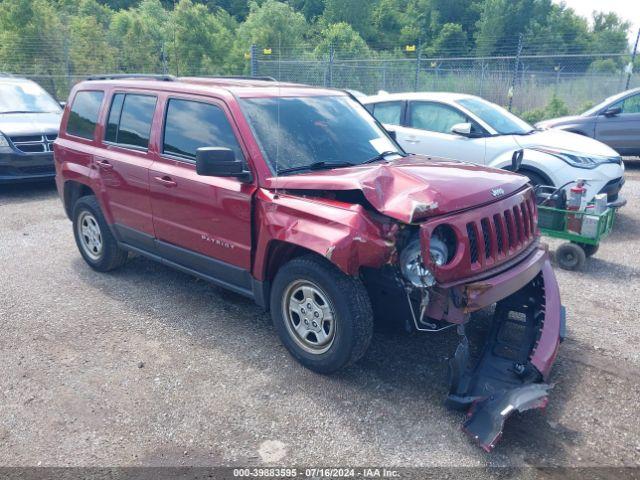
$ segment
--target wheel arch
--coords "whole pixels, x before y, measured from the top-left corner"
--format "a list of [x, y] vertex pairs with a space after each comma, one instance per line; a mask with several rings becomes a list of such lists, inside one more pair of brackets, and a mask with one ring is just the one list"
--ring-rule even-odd
[[68, 218], [72, 219], [73, 207], [79, 198], [89, 195], [96, 195], [95, 191], [87, 184], [73, 180], [68, 180], [64, 182], [63, 197], [64, 208]]
[[527, 174], [524, 172], [530, 172], [535, 174], [539, 176], [544, 180], [546, 184], [551, 186], [555, 186], [555, 183], [545, 172], [538, 168], [529, 164], [523, 164], [518, 171], [518, 173]]

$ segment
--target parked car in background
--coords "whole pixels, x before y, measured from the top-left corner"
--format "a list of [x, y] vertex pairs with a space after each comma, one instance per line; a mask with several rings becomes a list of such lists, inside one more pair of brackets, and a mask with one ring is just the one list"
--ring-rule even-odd
[[0, 75], [0, 183], [53, 179], [55, 172], [53, 160], [52, 146], [57, 136], [62, 113], [62, 109], [58, 102], [36, 83], [27, 79]]
[[623, 206], [627, 201], [618, 194], [624, 183], [624, 165], [619, 154], [603, 143], [577, 134], [556, 130], [538, 130], [503, 108], [476, 96], [452, 93], [421, 93], [385, 94], [359, 99], [376, 118], [390, 130], [395, 131], [397, 140], [407, 152], [450, 158], [502, 169], [511, 167], [513, 151], [521, 149], [525, 150], [520, 172], [529, 177], [532, 183], [570, 188], [570, 183], [578, 179], [588, 179], [587, 196], [591, 200], [597, 193], [607, 193], [610, 206]]
[[622, 155], [627, 156], [640, 156], [640, 88], [635, 88], [610, 97], [599, 104], [579, 115], [556, 118], [542, 121], [536, 124], [536, 127], [543, 129], [551, 128], [564, 130], [593, 138], [608, 145]]
[[[374, 315], [409, 331], [437, 332], [455, 327], [461, 341], [451, 361], [449, 405], [473, 410], [464, 427], [487, 451], [493, 447], [509, 414], [547, 404], [548, 378], [564, 329], [564, 312], [546, 247], [540, 245], [534, 194], [525, 177], [508, 172], [405, 153], [360, 103], [342, 91], [250, 79], [159, 77], [163, 81], [129, 78], [82, 82], [73, 88], [55, 147], [56, 183], [83, 259], [95, 270], [106, 271], [122, 266], [132, 251], [244, 295], [270, 310], [276, 331], [294, 359], [316, 372], [331, 373], [362, 358], [372, 338]], [[470, 313], [497, 303], [491, 329], [477, 365], [465, 333]]]

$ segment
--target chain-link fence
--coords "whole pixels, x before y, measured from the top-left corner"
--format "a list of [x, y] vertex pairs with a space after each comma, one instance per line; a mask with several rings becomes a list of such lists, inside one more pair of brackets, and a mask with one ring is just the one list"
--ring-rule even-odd
[[103, 73], [167, 73], [185, 75], [213, 76], [221, 72], [273, 77], [279, 80], [360, 91], [370, 95], [381, 90], [392, 92], [415, 91], [445, 91], [474, 94], [505, 106], [533, 121], [549, 113], [545, 109], [555, 97], [561, 101], [558, 113], [577, 113], [609, 96], [626, 89], [640, 86], [640, 73], [631, 73], [632, 53], [600, 53], [594, 54], [574, 53], [552, 54], [549, 46], [521, 48], [509, 45], [508, 54], [492, 56], [455, 56], [453, 48], [445, 55], [436, 57], [423, 54], [419, 46], [412, 53], [398, 47], [375, 50], [367, 48], [365, 53], [354, 51], [344, 46], [329, 45], [325, 48], [312, 45], [288, 46], [281, 48], [255, 46], [231, 66], [197, 62], [183, 52], [189, 52], [188, 46], [182, 46], [183, 53], [166, 52], [165, 44], [149, 46], [150, 51], [135, 49], [135, 59], [130, 51], [122, 51], [122, 46], [107, 45], [113, 55], [103, 58], [81, 56], [69, 51], [68, 44], [63, 38], [55, 44], [45, 44], [35, 39], [28, 45], [25, 55], [8, 55], [0, 60], [0, 71], [31, 78], [59, 98], [65, 99], [71, 86], [88, 75]]
[[343, 58], [339, 50], [331, 48], [322, 59], [315, 59], [301, 51], [277, 51], [255, 47], [252, 51], [252, 75], [270, 76], [282, 81], [299, 82], [314, 85], [357, 90], [370, 95], [381, 90], [391, 92], [418, 91], [443, 91], [474, 94], [505, 106], [512, 102], [513, 110], [521, 113], [543, 108], [551, 101], [554, 95], [565, 103], [570, 112], [578, 112], [622, 90], [640, 86], [640, 73], [629, 74], [630, 54], [530, 54], [503, 56], [469, 57], [428, 57], [415, 55], [411, 58], [400, 52], [396, 58], [355, 58], [349, 55]]

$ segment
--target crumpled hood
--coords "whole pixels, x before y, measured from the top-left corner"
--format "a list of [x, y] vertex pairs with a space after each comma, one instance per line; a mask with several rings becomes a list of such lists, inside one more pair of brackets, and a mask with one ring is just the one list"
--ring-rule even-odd
[[518, 136], [514, 136], [515, 140], [522, 148], [543, 147], [565, 151], [570, 151], [585, 155], [592, 155], [609, 157], [620, 156], [617, 152], [605, 144], [601, 142], [585, 136], [570, 132], [558, 129], [550, 129], [536, 132], [529, 135]]
[[59, 129], [62, 113], [41, 113], [19, 114], [0, 114], [0, 132], [8, 136], [53, 134], [57, 133]]
[[470, 164], [423, 156], [413, 155], [391, 162], [319, 171], [311, 173], [268, 178], [265, 187], [292, 190], [312, 190], [333, 191], [360, 190], [371, 205], [381, 213], [405, 223], [410, 223], [427, 217], [450, 213], [485, 204], [507, 196], [522, 188], [528, 181], [526, 177], [501, 170], [493, 169]]

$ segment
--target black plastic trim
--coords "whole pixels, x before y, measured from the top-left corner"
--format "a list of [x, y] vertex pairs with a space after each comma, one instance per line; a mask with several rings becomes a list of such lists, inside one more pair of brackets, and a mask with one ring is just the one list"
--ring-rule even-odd
[[112, 229], [122, 248], [135, 252], [165, 265], [169, 266], [245, 296], [254, 299], [259, 306], [264, 307], [268, 304], [268, 283], [256, 280], [249, 271], [236, 266], [157, 239], [150, 235], [122, 225], [114, 224]]

